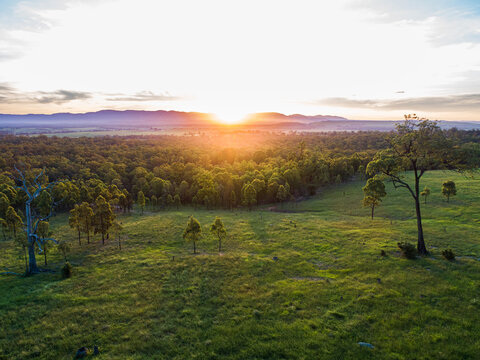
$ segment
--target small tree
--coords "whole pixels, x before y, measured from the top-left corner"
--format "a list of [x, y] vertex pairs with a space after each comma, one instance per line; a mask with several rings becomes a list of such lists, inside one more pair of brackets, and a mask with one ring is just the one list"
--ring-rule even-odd
[[425, 186], [423, 190], [420, 194], [420, 195], [424, 197], [424, 204], [427, 204], [427, 198], [431, 193], [431, 189], [426, 186]]
[[81, 229], [82, 229], [80, 217], [80, 207], [77, 203], [72, 210], [70, 210], [69, 222], [69, 226], [77, 232], [78, 236], [78, 242], [81, 247]]
[[374, 213], [375, 207], [379, 206], [382, 200], [382, 198], [386, 196], [385, 186], [383, 182], [379, 179], [374, 177], [367, 180], [366, 185], [362, 189], [364, 193], [363, 206], [371, 208], [371, 218], [374, 219]]
[[121, 237], [123, 232], [123, 228], [122, 224], [116, 221], [115, 220], [112, 226], [112, 232], [117, 239], [118, 241], [118, 245], [120, 251], [121, 249]]
[[220, 217], [217, 216], [214, 221], [211, 225], [210, 227], [210, 231], [216, 236], [217, 236], [219, 243], [219, 252], [221, 252], [222, 239], [225, 239], [227, 233], [225, 228], [223, 222]]
[[48, 239], [49, 233], [49, 223], [46, 221], [40, 221], [38, 225], [37, 231], [37, 235], [38, 235], [43, 246], [44, 259], [44, 263], [46, 267], [48, 265], [47, 260], [48, 241], [50, 240]]
[[137, 197], [137, 204], [141, 209], [141, 213], [143, 216], [143, 213], [145, 206], [146, 201], [145, 196], [143, 192], [144, 191], [139, 191]]
[[102, 244], [106, 243], [105, 242], [105, 238], [109, 231], [114, 221], [115, 217], [109, 203], [105, 199], [102, 195], [99, 195], [96, 200], [95, 204], [94, 219], [94, 234], [100, 233], [102, 237]]
[[71, 248], [69, 243], [66, 241], [64, 240], [59, 242], [58, 247], [59, 250], [62, 254], [64, 258], [64, 261], [67, 262], [67, 254], [69, 253]]
[[202, 229], [200, 224], [198, 220], [192, 216], [190, 216], [189, 220], [185, 229], [183, 233], [183, 239], [187, 241], [188, 242], [193, 242], [194, 255], [195, 253], [196, 255], [196, 243], [201, 237], [202, 233]]
[[28, 243], [27, 238], [25, 234], [19, 234], [19, 236], [15, 236], [14, 238], [14, 242], [22, 247], [23, 252], [25, 261], [25, 274], [29, 274], [29, 268], [27, 254]]
[[23, 224], [21, 217], [20, 217], [12, 206], [10, 206], [7, 208], [5, 221], [9, 230], [13, 235], [14, 238], [16, 238], [18, 230], [20, 229]]
[[457, 192], [456, 190], [456, 186], [454, 181], [448, 180], [450, 181], [446, 181], [442, 184], [442, 188], [441, 191], [443, 196], [447, 198], [447, 202], [449, 202], [450, 195], [451, 196], [455, 196]]

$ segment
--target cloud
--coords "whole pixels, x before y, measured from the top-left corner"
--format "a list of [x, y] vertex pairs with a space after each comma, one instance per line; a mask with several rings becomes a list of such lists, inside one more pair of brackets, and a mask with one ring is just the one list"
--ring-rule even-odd
[[92, 94], [87, 92], [72, 91], [66, 90], [59, 90], [54, 92], [39, 92], [39, 95], [35, 96], [32, 100], [42, 104], [53, 103], [58, 104], [62, 104], [70, 101], [77, 100], [84, 100], [92, 97]]
[[353, 0], [352, 5], [358, 9], [362, 10], [366, 10], [373, 14], [373, 20], [383, 23], [399, 23], [424, 24], [430, 29], [428, 35], [430, 42], [437, 46], [464, 43], [480, 43], [480, 6], [477, 1], [467, 0], [405, 0], [399, 1], [377, 0]]
[[417, 111], [440, 112], [467, 111], [480, 111], [480, 94], [466, 94], [462, 95], [443, 96], [431, 97], [423, 97], [400, 99], [352, 99], [340, 97], [321, 99], [314, 102], [316, 105], [320, 105], [336, 107], [372, 109], [379, 110], [404, 110]]
[[86, 100], [93, 99], [109, 101], [124, 102], [162, 101], [173, 101], [183, 99], [177, 96], [174, 96], [167, 92], [157, 94], [151, 91], [144, 91], [133, 94], [108, 94], [80, 91], [66, 90], [62, 89], [48, 92], [46, 91], [21, 92], [8, 83], [0, 83], [0, 104], [55, 104], [59, 105], [78, 100]]
[[71, 101], [88, 99], [92, 97], [91, 93], [87, 92], [64, 90], [60, 90], [49, 92], [44, 91], [30, 92], [20, 92], [9, 84], [7, 83], [0, 83], [0, 104], [11, 104], [16, 103], [29, 104], [33, 103], [46, 104], [52, 103], [57, 104], [63, 104]]
[[168, 92], [161, 94], [156, 94], [150, 91], [145, 91], [143, 92], [139, 92], [133, 95], [110, 97], [106, 98], [106, 100], [111, 101], [170, 101], [179, 100], [179, 97], [170, 95]]

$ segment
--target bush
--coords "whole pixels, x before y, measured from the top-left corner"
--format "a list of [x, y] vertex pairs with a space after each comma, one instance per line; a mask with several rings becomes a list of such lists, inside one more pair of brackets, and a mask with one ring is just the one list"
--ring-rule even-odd
[[450, 261], [456, 260], [455, 259], [455, 254], [452, 249], [446, 249], [442, 251], [442, 256], [446, 259]]
[[72, 267], [70, 263], [68, 262], [66, 262], [62, 268], [62, 278], [70, 278], [72, 275]]
[[410, 243], [404, 242], [400, 242], [397, 244], [400, 249], [405, 257], [408, 259], [415, 259], [417, 254], [417, 251], [414, 245]]
[[381, 256], [385, 257], [387, 255], [385, 251], [386, 250], [381, 250], [380, 253]]

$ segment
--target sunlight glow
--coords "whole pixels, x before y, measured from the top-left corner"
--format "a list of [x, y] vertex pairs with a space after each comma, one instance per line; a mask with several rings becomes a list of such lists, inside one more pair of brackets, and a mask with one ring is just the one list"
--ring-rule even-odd
[[215, 117], [217, 121], [223, 124], [230, 125], [238, 124], [245, 120], [247, 115], [247, 114], [239, 109], [231, 108], [227, 108], [222, 110], [218, 111], [215, 112]]

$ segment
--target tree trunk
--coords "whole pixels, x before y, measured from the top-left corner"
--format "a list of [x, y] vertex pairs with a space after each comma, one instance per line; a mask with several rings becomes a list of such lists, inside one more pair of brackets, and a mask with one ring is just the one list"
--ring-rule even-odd
[[106, 244], [105, 243], [105, 239], [103, 231], [102, 233], [102, 245]]
[[32, 221], [31, 206], [31, 202], [33, 199], [29, 199], [26, 203], [26, 213], [25, 213], [27, 225], [27, 232], [28, 250], [29, 262], [28, 273], [30, 274], [38, 272], [38, 267], [36, 262], [35, 251], [35, 245], [36, 239], [32, 235]]
[[118, 240], [119, 250], [121, 250], [121, 238], [119, 235]]
[[28, 274], [29, 272], [28, 268], [28, 264], [27, 255], [26, 246], [23, 246], [24, 253], [25, 263], [25, 274]]
[[371, 211], [371, 217], [372, 221], [374, 217], [374, 208], [376, 207], [372, 206]]
[[87, 227], [87, 244], [91, 243], [90, 242], [90, 229], [88, 225]]
[[448, 193], [447, 195], [447, 203], [449, 203], [449, 199], [450, 195]]
[[43, 248], [44, 252], [44, 262], [45, 266], [48, 266], [47, 261], [47, 247], [45, 242], [44, 244], [44, 250]]
[[221, 239], [219, 236], [219, 252], [221, 252]]
[[415, 196], [414, 196], [416, 212], [417, 224], [418, 238], [417, 245], [417, 249], [418, 253], [422, 255], [426, 255], [427, 254], [427, 250], [425, 245], [423, 233], [423, 228], [421, 218], [421, 213], [419, 197], [419, 178], [416, 173], [415, 176]]
[[197, 242], [193, 241], [194, 249], [194, 254], [196, 254], [196, 243]]
[[79, 246], [81, 246], [81, 235], [80, 228], [78, 228], [78, 238]]

